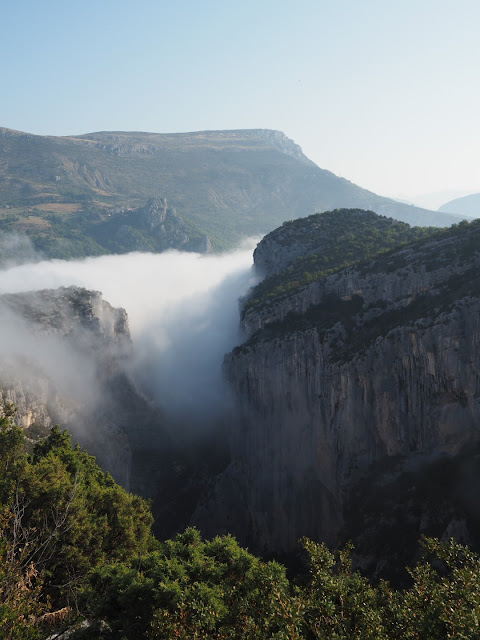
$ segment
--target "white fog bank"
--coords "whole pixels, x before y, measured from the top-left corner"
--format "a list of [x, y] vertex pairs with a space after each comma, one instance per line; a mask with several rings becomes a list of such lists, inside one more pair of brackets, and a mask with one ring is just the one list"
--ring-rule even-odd
[[160, 254], [132, 253], [124, 255], [106, 256], [69, 262], [54, 260], [21, 265], [0, 271], [0, 294], [53, 288], [74, 285], [103, 292], [104, 299], [114, 306], [125, 308], [128, 314], [135, 355], [131, 370], [141, 386], [153, 396], [161, 407], [174, 418], [189, 419], [194, 416], [195, 422], [214, 418], [223, 409], [226, 391], [222, 380], [221, 367], [224, 355], [240, 341], [238, 299], [254, 282], [251, 270], [254, 241], [250, 241], [239, 250], [219, 256], [210, 256], [172, 251]]

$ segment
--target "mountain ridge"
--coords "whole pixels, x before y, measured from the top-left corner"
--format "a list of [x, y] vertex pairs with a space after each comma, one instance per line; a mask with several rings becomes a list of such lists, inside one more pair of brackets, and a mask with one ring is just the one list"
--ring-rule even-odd
[[[232, 247], [245, 237], [263, 235], [287, 220], [337, 208], [352, 207], [367, 209], [417, 225], [447, 226], [458, 221], [458, 216], [421, 209], [379, 196], [319, 167], [305, 156], [300, 147], [282, 132], [266, 129], [257, 129], [180, 133], [100, 132], [69, 136], [42, 136], [1, 128], [0, 133], [0, 223], [5, 230], [20, 230], [34, 238], [50, 235], [50, 216], [55, 215], [74, 222], [77, 229], [90, 222], [84, 214], [114, 215], [121, 209], [140, 209], [151, 198], [165, 198], [183, 219], [209, 238], [215, 251]], [[84, 247], [87, 256], [92, 248]]]
[[437, 211], [452, 213], [476, 218], [480, 217], [480, 193], [474, 193], [451, 200], [440, 207]]

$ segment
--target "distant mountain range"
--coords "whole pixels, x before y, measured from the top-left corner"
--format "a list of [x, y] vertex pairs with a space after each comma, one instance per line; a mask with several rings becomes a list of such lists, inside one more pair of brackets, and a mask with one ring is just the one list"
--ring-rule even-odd
[[[175, 236], [163, 238], [159, 246], [176, 246], [176, 238], [181, 238], [179, 248], [186, 246], [217, 250], [232, 246], [245, 236], [263, 235], [287, 220], [341, 207], [365, 208], [414, 225], [448, 226], [459, 219], [450, 213], [430, 211], [379, 196], [318, 167], [303, 154], [299, 146], [279, 131], [259, 129], [169, 134], [130, 132], [102, 132], [69, 137], [41, 136], [0, 128], [0, 229], [24, 232], [49, 256], [66, 257], [131, 250], [132, 244], [143, 245], [143, 239], [138, 240], [137, 232], [144, 234], [143, 221], [137, 229], [134, 211], [143, 209], [149, 200], [167, 198], [169, 207], [177, 214]], [[110, 218], [131, 212], [121, 234], [130, 240], [119, 247], [103, 233]], [[190, 232], [178, 233], [178, 219]], [[121, 224], [111, 227], [116, 234]], [[96, 228], [103, 224], [102, 233]]]
[[480, 193], [476, 193], [449, 201], [439, 208], [439, 212], [446, 212], [474, 218], [480, 217]]
[[458, 198], [471, 194], [472, 190], [444, 189], [438, 191], [421, 194], [411, 195], [404, 195], [394, 196], [395, 200], [408, 204], [412, 204], [418, 207], [425, 208], [429, 210], [437, 210], [445, 203]]

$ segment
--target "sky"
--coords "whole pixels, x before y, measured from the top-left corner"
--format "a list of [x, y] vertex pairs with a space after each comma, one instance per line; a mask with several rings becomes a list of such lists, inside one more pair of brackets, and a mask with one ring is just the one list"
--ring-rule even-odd
[[0, 56], [2, 60], [0, 126], [45, 135], [69, 135], [105, 130], [172, 132], [224, 129], [265, 128], [283, 130], [316, 164], [379, 194], [413, 200], [418, 195], [448, 190], [458, 194], [480, 191], [479, 159], [480, 139], [480, 2], [476, 0], [221, 0], [84, 0], [75, 3], [62, 0], [3, 0], [1, 16]]

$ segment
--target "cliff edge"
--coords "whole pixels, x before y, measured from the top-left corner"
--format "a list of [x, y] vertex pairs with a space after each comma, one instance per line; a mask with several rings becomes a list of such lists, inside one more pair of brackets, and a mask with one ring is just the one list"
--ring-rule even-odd
[[[345, 536], [358, 535], [364, 559], [373, 554], [377, 565], [388, 556], [388, 538], [383, 539], [383, 551], [370, 549], [361, 534], [395, 521], [403, 503], [405, 519], [397, 525], [404, 531], [409, 521], [409, 534], [415, 542], [423, 532], [441, 537], [454, 529], [469, 537], [478, 525], [476, 511], [458, 497], [435, 510], [430, 496], [409, 510], [405, 505], [414, 483], [378, 517], [375, 527], [366, 521], [373, 508], [360, 488], [369, 486], [370, 495], [381, 490], [384, 496], [398, 479], [444, 459], [449, 461], [474, 450], [480, 440], [480, 251], [480, 223], [464, 223], [442, 231], [426, 230], [423, 237], [410, 240], [408, 228], [395, 229], [369, 212], [343, 210], [342, 236], [348, 236], [343, 255], [338, 255], [338, 230], [328, 234], [337, 219], [313, 216], [267, 236], [256, 249], [255, 262], [268, 277], [243, 302], [243, 323], [247, 340], [225, 357], [224, 370], [238, 400], [231, 436], [231, 467], [215, 481], [210, 498], [197, 508], [194, 521], [208, 529], [220, 522], [232, 523], [231, 531], [258, 552], [293, 553], [302, 535], [337, 545]], [[321, 268], [302, 281], [297, 278], [306, 261]], [[385, 234], [397, 233], [397, 249], [385, 247]], [[335, 250], [328, 265], [321, 262], [333, 245]], [[349, 251], [358, 239], [357, 260]], [[364, 524], [352, 523], [353, 512]]]

